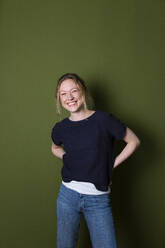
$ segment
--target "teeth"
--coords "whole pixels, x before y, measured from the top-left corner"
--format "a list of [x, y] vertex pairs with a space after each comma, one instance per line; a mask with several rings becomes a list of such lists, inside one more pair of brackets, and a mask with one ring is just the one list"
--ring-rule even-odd
[[70, 106], [75, 104], [77, 102], [73, 102], [71, 103], [67, 104]]

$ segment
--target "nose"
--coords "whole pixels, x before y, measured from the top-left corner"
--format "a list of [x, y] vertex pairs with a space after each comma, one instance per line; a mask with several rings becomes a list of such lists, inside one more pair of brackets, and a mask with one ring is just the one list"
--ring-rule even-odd
[[67, 98], [68, 100], [73, 99], [73, 97], [72, 93], [68, 93]]

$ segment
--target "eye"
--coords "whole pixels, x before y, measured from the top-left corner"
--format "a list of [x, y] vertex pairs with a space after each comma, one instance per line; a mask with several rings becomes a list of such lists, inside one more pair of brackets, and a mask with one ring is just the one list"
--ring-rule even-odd
[[75, 89], [71, 92], [77, 92], [77, 89]]

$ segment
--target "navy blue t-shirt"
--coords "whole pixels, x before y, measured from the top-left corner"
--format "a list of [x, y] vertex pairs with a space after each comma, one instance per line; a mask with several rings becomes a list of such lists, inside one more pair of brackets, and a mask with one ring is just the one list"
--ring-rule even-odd
[[82, 181], [89, 182], [93, 183], [98, 190], [104, 191], [108, 191], [108, 185], [110, 181], [112, 174], [112, 170], [114, 163], [114, 141], [123, 139], [126, 133], [126, 125], [117, 118], [112, 114], [98, 110], [96, 110], [92, 115], [85, 119], [77, 121], [72, 121], [68, 118], [63, 119], [63, 120], [56, 123], [52, 129], [51, 136], [52, 140], [55, 144], [59, 146], [63, 144], [66, 152], [63, 156], [62, 160], [63, 164], [61, 171], [62, 178], [64, 182], [68, 182], [72, 180]]

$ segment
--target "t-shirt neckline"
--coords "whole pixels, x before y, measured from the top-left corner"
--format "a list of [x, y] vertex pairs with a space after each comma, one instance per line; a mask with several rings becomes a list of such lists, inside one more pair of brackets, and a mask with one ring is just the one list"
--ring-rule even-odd
[[72, 124], [76, 124], [83, 123], [89, 120], [94, 119], [92, 118], [96, 115], [97, 109], [95, 112], [88, 117], [85, 118], [85, 119], [74, 121], [70, 120], [68, 116], [66, 119], [67, 121]]

